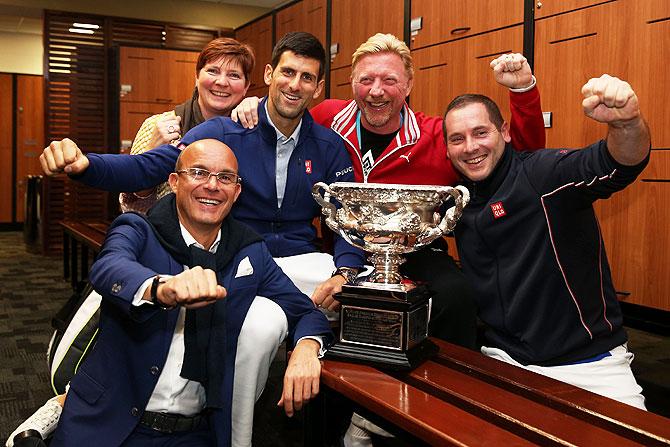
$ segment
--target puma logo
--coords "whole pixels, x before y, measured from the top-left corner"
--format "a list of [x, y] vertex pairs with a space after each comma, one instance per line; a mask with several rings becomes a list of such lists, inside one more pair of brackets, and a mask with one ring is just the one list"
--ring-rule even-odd
[[411, 151], [406, 155], [400, 155], [399, 158], [402, 158], [406, 160], [408, 164], [409, 162], [410, 164], [410, 160], [409, 158], [411, 155]]

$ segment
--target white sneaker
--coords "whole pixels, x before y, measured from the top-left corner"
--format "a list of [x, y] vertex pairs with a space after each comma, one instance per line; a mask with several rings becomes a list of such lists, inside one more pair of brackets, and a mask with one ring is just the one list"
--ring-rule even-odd
[[14, 437], [18, 434], [28, 430], [36, 430], [44, 440], [55, 430], [62, 411], [62, 407], [57, 400], [58, 395], [49, 400], [27, 419], [16, 428], [9, 437], [6, 443], [6, 447], [13, 447], [14, 443]]

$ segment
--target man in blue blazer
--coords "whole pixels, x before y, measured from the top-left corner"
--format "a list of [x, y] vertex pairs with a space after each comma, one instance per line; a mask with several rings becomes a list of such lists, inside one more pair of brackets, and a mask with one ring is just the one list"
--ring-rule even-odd
[[51, 445], [143, 446], [148, 445], [230, 446], [230, 412], [237, 339], [247, 311], [256, 296], [263, 296], [279, 305], [287, 317], [289, 334], [296, 346], [286, 371], [282, 397], [279, 403], [289, 416], [318, 392], [320, 370], [319, 353], [332, 336], [327, 320], [307, 296], [301, 293], [275, 263], [261, 237], [228, 215], [241, 190], [236, 158], [226, 144], [213, 140], [202, 140], [191, 144], [180, 155], [175, 172], [169, 175], [169, 183], [174, 193], [159, 201], [146, 218], [134, 213], [123, 214], [113, 222], [102, 250], [91, 270], [91, 282], [103, 298], [98, 341], [72, 381], [59, 424]]

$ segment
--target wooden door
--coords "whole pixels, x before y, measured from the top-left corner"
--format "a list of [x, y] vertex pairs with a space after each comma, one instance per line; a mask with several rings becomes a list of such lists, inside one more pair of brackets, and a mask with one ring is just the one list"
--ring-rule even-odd
[[15, 218], [16, 222], [23, 222], [25, 205], [26, 175], [40, 175], [42, 172], [39, 161], [39, 156], [45, 146], [44, 117], [44, 80], [43, 76], [25, 75], [17, 75], [17, 88], [16, 159], [16, 213]]
[[13, 122], [13, 107], [12, 103], [13, 95], [13, 75], [9, 74], [0, 73], [0, 91], [4, 93], [0, 95], [0, 164], [3, 168], [4, 173], [0, 177], [0, 223], [10, 223], [13, 221], [12, 207], [13, 185], [12, 178], [13, 164], [13, 147], [12, 136], [14, 123]]
[[523, 26], [519, 25], [514, 27], [469, 38], [417, 50], [412, 52], [415, 65], [415, 75], [414, 86], [410, 97], [413, 110], [423, 112], [430, 115], [442, 115], [448, 104], [455, 96], [466, 93], [481, 93], [489, 96], [498, 103], [504, 116], [509, 120], [509, 99], [508, 90], [496, 83], [489, 65], [491, 60], [503, 53], [521, 51], [523, 46]]
[[599, 76], [604, 73], [625, 75], [631, 56], [628, 45], [631, 40], [631, 28], [625, 15], [626, 8], [623, 2], [619, 1], [579, 10], [536, 21], [535, 36], [535, 71], [542, 96], [543, 111], [552, 113], [552, 127], [547, 129], [547, 146], [552, 147], [582, 147], [604, 137], [606, 130], [605, 126], [587, 118], [583, 115], [581, 88], [590, 78]]
[[268, 89], [264, 82], [263, 75], [266, 64], [270, 64], [273, 45], [272, 20], [272, 16], [268, 16], [236, 30], [235, 34], [235, 38], [241, 42], [249, 44], [254, 50], [256, 60], [256, 64], [251, 76], [251, 82], [247, 94], [249, 96], [255, 96], [262, 97], [267, 95]]
[[410, 3], [412, 10], [411, 15], [412, 19], [422, 17], [422, 28], [412, 38], [412, 49], [418, 49], [423, 47], [506, 27], [523, 23], [524, 18], [523, 1], [514, 0], [414, 0]]

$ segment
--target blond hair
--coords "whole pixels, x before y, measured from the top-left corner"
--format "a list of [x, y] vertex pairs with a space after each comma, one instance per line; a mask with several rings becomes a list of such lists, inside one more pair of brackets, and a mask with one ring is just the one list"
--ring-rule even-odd
[[407, 74], [409, 78], [413, 78], [414, 70], [413, 61], [409, 49], [405, 43], [392, 34], [377, 33], [369, 38], [367, 41], [360, 45], [352, 55], [352, 72], [356, 65], [361, 58], [367, 55], [371, 54], [388, 52], [397, 54], [403, 62]]

